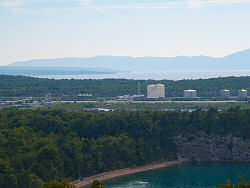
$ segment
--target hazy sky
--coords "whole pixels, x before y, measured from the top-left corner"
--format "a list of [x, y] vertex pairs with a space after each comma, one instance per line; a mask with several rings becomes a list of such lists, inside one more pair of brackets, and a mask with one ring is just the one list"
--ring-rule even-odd
[[0, 0], [0, 66], [15, 61], [42, 58], [67, 57], [86, 57], [100, 55], [148, 56], [154, 56], [205, 55], [220, 57], [236, 51], [250, 48], [250, 0]]

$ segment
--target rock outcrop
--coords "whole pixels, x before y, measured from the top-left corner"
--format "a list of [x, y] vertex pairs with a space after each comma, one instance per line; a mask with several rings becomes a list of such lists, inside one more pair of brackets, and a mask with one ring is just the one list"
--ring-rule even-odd
[[250, 161], [250, 139], [243, 140], [243, 138], [231, 136], [208, 135], [204, 133], [194, 136], [179, 136], [174, 138], [174, 141], [177, 146], [178, 150], [178, 154], [179, 160], [202, 161]]

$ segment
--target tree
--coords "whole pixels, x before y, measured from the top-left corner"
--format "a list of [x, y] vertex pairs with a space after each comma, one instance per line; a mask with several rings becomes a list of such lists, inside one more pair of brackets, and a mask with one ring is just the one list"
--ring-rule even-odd
[[91, 188], [105, 188], [105, 187], [101, 181], [95, 179], [91, 185]]
[[219, 185], [219, 188], [250, 188], [250, 181], [247, 182], [245, 176], [240, 174], [239, 172], [238, 177], [239, 181], [235, 184], [229, 180], [228, 179], [226, 184]]
[[75, 185], [68, 182], [64, 179], [62, 182], [60, 182], [53, 180], [44, 184], [44, 188], [76, 188], [76, 187]]

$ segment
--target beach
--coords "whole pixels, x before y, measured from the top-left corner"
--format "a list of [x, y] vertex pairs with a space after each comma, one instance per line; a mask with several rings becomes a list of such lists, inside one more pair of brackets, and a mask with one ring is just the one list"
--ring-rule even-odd
[[129, 168], [118, 170], [107, 172], [93, 176], [85, 178], [82, 178], [84, 179], [80, 181], [80, 180], [73, 182], [76, 186], [78, 188], [91, 184], [95, 179], [102, 181], [106, 180], [120, 176], [127, 175], [140, 172], [151, 170], [159, 168], [162, 168], [180, 164], [183, 163], [180, 161], [167, 161], [169, 162], [165, 162], [154, 164], [149, 165], [133, 168]]

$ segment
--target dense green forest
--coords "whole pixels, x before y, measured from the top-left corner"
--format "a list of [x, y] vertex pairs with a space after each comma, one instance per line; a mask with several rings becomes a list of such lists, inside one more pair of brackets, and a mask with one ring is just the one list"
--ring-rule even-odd
[[219, 96], [219, 90], [227, 88], [233, 91], [232, 95], [236, 95], [236, 90], [245, 88], [250, 90], [250, 76], [246, 77], [238, 77], [216, 78], [209, 79], [187, 80], [176, 81], [168, 80], [154, 81], [156, 80], [137, 80], [115, 79], [91, 80], [75, 80], [77, 79], [65, 80], [45, 79], [20, 76], [14, 76], [0, 75], [0, 97], [21, 96], [43, 96], [47, 93], [52, 93], [53, 96], [70, 95], [75, 95], [81, 93], [90, 93], [97, 97], [109, 97], [130, 94], [137, 94], [137, 85], [139, 81], [141, 85], [141, 93], [146, 95], [146, 86], [149, 84], [161, 83], [166, 85], [166, 96], [170, 97], [173, 96], [182, 96], [183, 90], [188, 89], [194, 89], [198, 90], [198, 96]]
[[61, 180], [65, 178], [77, 179], [106, 171], [168, 160], [173, 160], [177, 158], [176, 153], [177, 149], [171, 138], [180, 134], [194, 135], [201, 131], [211, 134], [223, 135], [232, 134], [249, 140], [250, 118], [250, 110], [240, 110], [237, 108], [219, 112], [215, 109], [211, 109], [207, 112], [199, 110], [193, 112], [169, 111], [154, 111], [150, 110], [142, 111], [125, 111], [103, 112], [94, 111], [88, 112], [68, 112], [61, 110], [48, 110], [44, 109], [34, 110], [25, 110], [9, 109], [0, 111], [0, 187], [9, 188], [32, 188], [41, 187], [42, 182], [47, 182], [51, 180]]

